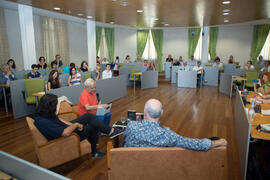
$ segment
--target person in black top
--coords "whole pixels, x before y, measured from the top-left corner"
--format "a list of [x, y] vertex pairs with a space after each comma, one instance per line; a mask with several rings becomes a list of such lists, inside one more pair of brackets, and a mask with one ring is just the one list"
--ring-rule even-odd
[[170, 55], [172, 54], [169, 54], [167, 60], [166, 58], [166, 62], [172, 62], [173, 60], [172, 56]]
[[175, 66], [179, 66], [180, 65], [179, 60], [178, 62], [175, 58], [173, 61], [173, 64], [171, 65]]
[[49, 90], [59, 88], [61, 87], [61, 80], [59, 80], [59, 74], [57, 70], [52, 70], [49, 75], [47, 85], [47, 90]]
[[15, 61], [13, 59], [9, 59], [7, 62], [8, 66], [9, 65], [11, 72], [13, 72], [13, 74], [16, 70], [17, 72]]
[[81, 65], [80, 72], [88, 72], [89, 70], [88, 63], [86, 61], [82, 61]]
[[39, 64], [37, 65], [38, 67], [38, 69], [47, 69], [48, 68], [46, 62], [45, 64], [45, 59], [42, 55], [39, 59]]
[[96, 146], [98, 138], [98, 132], [100, 131], [108, 135], [112, 138], [124, 132], [121, 130], [112, 128], [104, 124], [93, 115], [89, 113], [83, 115], [76, 119], [69, 122], [63, 120], [56, 115], [56, 110], [58, 102], [57, 96], [53, 94], [46, 94], [41, 98], [37, 107], [36, 112], [34, 124], [37, 128], [48, 140], [52, 140], [58, 138], [62, 136], [70, 136], [73, 131], [80, 136], [80, 140], [89, 139], [87, 140], [91, 143], [92, 155], [93, 158], [100, 158], [105, 156], [105, 153], [100, 153], [102, 152], [97, 151]]
[[41, 77], [41, 75], [38, 71], [38, 66], [36, 64], [32, 64], [31, 69], [32, 67], [32, 71], [27, 74], [27, 78], [29, 79], [33, 78], [37, 78]]

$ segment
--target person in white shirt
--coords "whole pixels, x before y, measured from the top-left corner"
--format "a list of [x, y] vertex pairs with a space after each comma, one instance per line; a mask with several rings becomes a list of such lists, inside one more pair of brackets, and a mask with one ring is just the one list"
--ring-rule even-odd
[[199, 87], [201, 84], [201, 82], [205, 81], [204, 80], [204, 70], [202, 66], [201, 65], [201, 61], [197, 61], [197, 66], [195, 66], [193, 67], [193, 71], [196, 71], [197, 72], [198, 82]]
[[214, 61], [216, 62], [212, 65], [218, 67], [218, 70], [221, 71], [223, 70], [223, 63], [220, 62], [220, 58], [218, 57], [216, 57]]
[[112, 72], [110, 68], [110, 64], [106, 64], [106, 68], [102, 73], [102, 79], [107, 79], [112, 78]]
[[108, 64], [109, 62], [108, 63], [107, 58], [103, 58], [102, 64]]
[[131, 63], [132, 62], [129, 55], [127, 55], [124, 61], [124, 63]]
[[190, 71], [190, 66], [188, 66], [186, 61], [185, 60], [182, 66], [179, 66], [179, 70], [184, 71]]
[[190, 58], [189, 62], [187, 63], [191, 66], [195, 66], [197, 62], [194, 58], [193, 54]]
[[246, 64], [246, 66], [244, 66], [244, 69], [247, 70], [254, 70], [255, 69], [253, 65], [252, 66], [252, 61], [248, 61]]

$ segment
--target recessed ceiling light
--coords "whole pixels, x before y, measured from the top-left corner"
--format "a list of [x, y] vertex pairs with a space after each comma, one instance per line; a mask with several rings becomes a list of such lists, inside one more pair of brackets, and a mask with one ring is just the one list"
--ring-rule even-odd
[[228, 12], [224, 12], [223, 15], [225, 15], [225, 16], [230, 14]]
[[138, 13], [142, 13], [144, 11], [142, 10], [137, 10]]
[[227, 19], [224, 20], [225, 24], [226, 23], [230, 21]]
[[222, 4], [226, 5], [231, 3], [231, 1], [223, 1]]
[[156, 21], [160, 19], [158, 18], [152, 18]]
[[81, 17], [82, 16], [85, 14], [80, 13], [76, 14]]
[[53, 9], [58, 11], [62, 9], [58, 7], [56, 7], [54, 8]]
[[91, 16], [87, 16], [87, 18], [92, 19], [90, 18], [94, 18]]
[[128, 6], [128, 2], [121, 2], [120, 5], [123, 6]]
[[230, 12], [232, 10], [228, 9], [224, 9], [223, 12]]
[[166, 23], [163, 25], [168, 26], [170, 25]]
[[110, 22], [110, 24], [114, 24], [114, 22]]

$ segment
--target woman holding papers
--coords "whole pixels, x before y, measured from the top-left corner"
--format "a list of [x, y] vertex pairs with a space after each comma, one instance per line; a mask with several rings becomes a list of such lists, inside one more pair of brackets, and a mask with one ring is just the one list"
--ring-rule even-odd
[[[262, 74], [261, 78], [258, 83], [253, 82], [254, 86], [254, 92], [258, 93], [262, 98], [267, 99], [265, 98], [270, 98], [270, 73], [266, 72]], [[259, 85], [259, 88], [257, 88], [257, 85]]]

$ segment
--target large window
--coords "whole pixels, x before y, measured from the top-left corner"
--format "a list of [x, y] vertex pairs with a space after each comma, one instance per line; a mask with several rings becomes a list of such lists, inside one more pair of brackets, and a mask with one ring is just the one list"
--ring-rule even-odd
[[107, 58], [107, 60], [109, 56], [108, 54], [108, 50], [106, 41], [104, 28], [103, 27], [101, 33], [100, 47], [99, 48], [98, 55], [102, 61], [104, 59], [102, 58]]
[[198, 41], [196, 49], [194, 53], [194, 59], [197, 60], [201, 60], [202, 58], [202, 34], [200, 31], [200, 36]]
[[270, 60], [270, 32], [269, 32], [265, 43], [259, 55], [263, 56], [263, 59], [266, 60]]
[[149, 60], [153, 60], [153, 61], [157, 60], [157, 55], [154, 44], [152, 36], [151, 30], [149, 30], [149, 33], [147, 41], [142, 57], [142, 59]]

